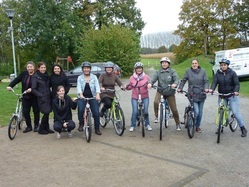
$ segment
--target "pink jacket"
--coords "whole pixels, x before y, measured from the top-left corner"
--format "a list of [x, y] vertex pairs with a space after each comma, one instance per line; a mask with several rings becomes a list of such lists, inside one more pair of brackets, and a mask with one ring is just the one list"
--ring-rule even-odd
[[[128, 90], [132, 90], [132, 98], [134, 99], [138, 99], [139, 89], [140, 89], [141, 97], [142, 99], [147, 98], [149, 97], [147, 85], [149, 80], [149, 76], [144, 73], [142, 73], [139, 77], [138, 75], [134, 73], [130, 78], [129, 82], [126, 88]], [[140, 88], [138, 88], [139, 86]], [[129, 86], [130, 85], [132, 86]]]

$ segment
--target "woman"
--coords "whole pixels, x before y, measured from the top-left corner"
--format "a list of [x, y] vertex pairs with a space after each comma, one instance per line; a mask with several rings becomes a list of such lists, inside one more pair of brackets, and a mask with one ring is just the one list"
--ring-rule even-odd
[[32, 131], [31, 119], [30, 115], [30, 111], [31, 107], [34, 115], [34, 132], [37, 132], [39, 123], [40, 115], [40, 113], [38, 105], [36, 96], [32, 93], [31, 84], [31, 78], [33, 75], [35, 71], [35, 65], [32, 61], [28, 61], [26, 64], [26, 69], [28, 69], [24, 71], [17, 77], [11, 82], [7, 88], [7, 90], [11, 90], [14, 86], [20, 82], [22, 83], [22, 92], [26, 91], [26, 94], [23, 95], [22, 105], [23, 109], [23, 115], [26, 121], [26, 124], [27, 126], [23, 132], [24, 133], [26, 133]]
[[45, 135], [49, 133], [54, 133], [54, 131], [50, 130], [49, 127], [49, 114], [52, 110], [50, 97], [51, 95], [50, 88], [50, 84], [49, 77], [46, 71], [46, 64], [43, 62], [39, 62], [37, 68], [38, 69], [32, 78], [32, 93], [36, 96], [38, 101], [38, 105], [40, 110], [43, 115], [42, 120], [41, 118], [41, 123], [39, 128], [38, 133], [42, 135]]
[[134, 66], [134, 72], [132, 76], [130, 78], [129, 83], [126, 87], [127, 90], [131, 90], [132, 88], [132, 97], [131, 99], [132, 109], [131, 126], [129, 130], [130, 132], [134, 131], [136, 125], [136, 121], [138, 114], [138, 97], [139, 91], [141, 94], [141, 98], [143, 102], [144, 106], [144, 111], [143, 111], [145, 118], [145, 125], [147, 128], [147, 130], [151, 131], [152, 129], [149, 122], [149, 115], [148, 111], [149, 103], [149, 97], [147, 85], [149, 80], [149, 76], [144, 73], [143, 70], [143, 65], [141, 62], [137, 62]]
[[114, 64], [111, 62], [107, 62], [105, 65], [105, 71], [106, 73], [101, 74], [101, 76], [99, 78], [100, 90], [103, 91], [100, 95], [101, 99], [101, 101], [104, 105], [100, 113], [100, 117], [103, 117], [104, 112], [111, 107], [112, 103], [115, 93], [109, 92], [104, 92], [105, 89], [109, 89], [114, 90], [117, 83], [122, 89], [123, 87], [123, 85], [119, 78], [114, 72]]
[[194, 114], [196, 125], [196, 132], [202, 133], [201, 132], [201, 127], [200, 129], [201, 123], [204, 103], [206, 98], [206, 94], [202, 92], [204, 92], [208, 93], [209, 89], [208, 88], [208, 79], [206, 73], [206, 71], [199, 66], [199, 63], [197, 59], [193, 59], [191, 68], [187, 69], [182, 80], [178, 89], [178, 92], [181, 92], [187, 80], [188, 82], [188, 91], [189, 93], [193, 93], [194, 109]]
[[75, 127], [75, 123], [72, 119], [72, 113], [71, 109], [76, 109], [76, 102], [73, 102], [71, 98], [67, 95], [66, 95], [64, 86], [58, 86], [57, 89], [57, 94], [56, 98], [53, 99], [52, 103], [52, 107], [54, 114], [54, 130], [57, 131], [57, 138], [61, 138], [61, 134], [60, 134], [63, 128], [66, 129], [67, 129], [68, 135], [70, 137], [72, 137], [71, 129], [72, 131]]
[[97, 75], [92, 74], [91, 71], [91, 63], [89, 62], [83, 62], [81, 66], [82, 68], [83, 74], [78, 77], [77, 82], [77, 93], [79, 98], [81, 99], [77, 100], [78, 108], [79, 129], [78, 127], [79, 132], [83, 131], [84, 124], [84, 120], [83, 117], [86, 105], [86, 100], [85, 102], [84, 98], [90, 98], [94, 97], [97, 99], [89, 100], [89, 102], [90, 106], [92, 114], [93, 114], [95, 130], [95, 134], [100, 135], [102, 134], [99, 128], [100, 124], [99, 112], [99, 108], [98, 101], [100, 101], [100, 88], [98, 80], [96, 76]]
[[68, 79], [64, 72], [62, 68], [59, 64], [55, 64], [52, 68], [52, 70], [50, 78], [50, 85], [52, 88], [52, 99], [56, 98], [57, 92], [56, 94], [57, 90], [57, 87], [61, 85], [62, 86], [63, 86], [65, 90], [65, 94], [67, 94], [69, 92], [70, 86]]

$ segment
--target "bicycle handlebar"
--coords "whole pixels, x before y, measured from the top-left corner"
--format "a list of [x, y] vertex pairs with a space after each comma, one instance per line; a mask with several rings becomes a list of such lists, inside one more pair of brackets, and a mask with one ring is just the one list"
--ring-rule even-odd
[[214, 91], [210, 93], [213, 95], [214, 94], [222, 97], [233, 96], [236, 94], [232, 93], [226, 93], [228, 94], [219, 93], [218, 91]]
[[13, 88], [12, 87], [10, 91], [12, 91], [15, 95], [20, 96], [25, 95], [23, 94], [27, 94], [27, 91], [22, 92], [24, 93], [19, 94], [15, 92]]

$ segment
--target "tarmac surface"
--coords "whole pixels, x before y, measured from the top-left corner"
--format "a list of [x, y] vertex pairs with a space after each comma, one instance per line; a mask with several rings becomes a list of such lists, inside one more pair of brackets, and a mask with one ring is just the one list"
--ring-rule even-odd
[[[190, 187], [195, 186], [199, 187], [204, 186], [212, 187], [221, 186], [231, 187], [238, 186], [249, 186], [249, 139], [240, 137], [241, 132], [239, 128], [233, 134], [230, 130], [229, 127], [225, 128], [221, 138], [220, 145], [216, 143], [217, 136], [214, 132], [216, 131], [216, 126], [214, 125], [217, 108], [217, 96], [213, 96], [209, 95], [205, 103], [202, 125], [202, 133], [196, 133], [193, 139], [189, 139], [186, 129], [182, 126], [182, 131], [176, 131], [174, 120], [170, 120], [168, 129], [163, 129], [163, 138], [161, 142], [159, 139], [159, 124], [154, 124], [153, 100], [155, 95], [155, 91], [153, 88], [150, 92], [150, 121], [153, 131], [146, 131], [145, 137], [142, 137], [141, 128], [136, 128], [135, 132], [129, 132], [131, 109], [130, 99], [131, 95], [131, 91], [118, 91], [120, 98], [120, 104], [124, 111], [126, 118], [126, 129], [123, 136], [117, 136], [111, 123], [101, 129], [102, 135], [100, 136], [93, 134], [90, 144], [86, 142], [84, 133], [77, 131], [78, 125], [77, 114], [74, 110], [74, 119], [77, 125], [73, 132], [73, 137], [69, 139], [66, 133], [63, 133], [61, 139], [56, 139], [56, 134], [42, 135], [32, 132], [24, 134], [19, 130], [14, 140], [9, 140], [6, 126], [0, 129], [0, 164], [1, 168], [0, 177], [0, 187], [16, 186], [20, 187], [33, 186], [46, 186], [50, 187], [65, 186], [140, 186], [172, 186], [170, 187], [183, 186]], [[248, 129], [249, 129], [248, 108], [249, 98], [240, 98], [241, 111]], [[178, 110], [182, 121], [184, 108], [187, 104], [187, 100], [183, 94], [176, 94]], [[75, 93], [75, 88], [72, 88], [70, 93]], [[52, 119], [50, 119], [50, 127], [52, 128]], [[124, 83], [129, 80], [123, 80]]]

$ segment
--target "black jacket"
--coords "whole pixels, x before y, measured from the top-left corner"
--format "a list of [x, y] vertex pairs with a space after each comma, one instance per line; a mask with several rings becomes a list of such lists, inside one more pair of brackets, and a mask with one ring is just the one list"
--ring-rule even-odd
[[[15, 85], [21, 82], [22, 86], [22, 92], [23, 92], [28, 89], [31, 88], [31, 83], [33, 74], [32, 76], [31, 74], [30, 80], [28, 84], [28, 86], [26, 83], [29, 76], [29, 74], [27, 70], [25, 71], [24, 71], [12, 81], [9, 85], [9, 86], [13, 88]], [[32, 93], [26, 93], [28, 94], [24, 94], [23, 97], [23, 98], [27, 99], [31, 98], [33, 98], [36, 96]]]
[[210, 89], [215, 90], [215, 89], [218, 84], [218, 92], [224, 94], [236, 92], [239, 92], [240, 86], [238, 77], [236, 73], [236, 72], [229, 68], [228, 68], [226, 72], [222, 72], [221, 70], [218, 70], [217, 73], [216, 73]]
[[48, 76], [46, 75], [47, 78], [45, 79], [40, 76], [38, 72], [37, 72], [33, 75], [32, 80], [32, 93], [36, 96], [37, 96], [38, 101], [38, 105], [40, 110], [43, 114], [47, 114], [51, 112], [52, 111], [51, 102], [51, 98], [50, 100], [51, 95], [50, 88], [50, 82]]
[[53, 100], [56, 96], [57, 88], [59, 86], [64, 86], [66, 95], [69, 92], [70, 86], [67, 76], [65, 74], [57, 75], [54, 74], [50, 76], [50, 87], [52, 87], [52, 98]]
[[52, 103], [52, 107], [54, 114], [54, 121], [59, 121], [60, 123], [64, 123], [65, 121], [72, 120], [72, 113], [71, 109], [76, 109], [77, 105], [75, 101], [74, 103], [68, 95], [65, 95], [64, 100], [62, 100], [57, 97], [53, 99]]

